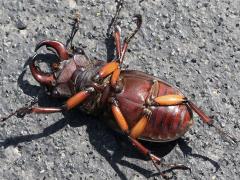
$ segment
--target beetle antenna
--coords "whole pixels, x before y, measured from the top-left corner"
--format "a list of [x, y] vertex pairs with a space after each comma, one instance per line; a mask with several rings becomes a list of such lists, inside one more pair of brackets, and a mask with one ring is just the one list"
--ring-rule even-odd
[[20, 113], [24, 111], [23, 110], [29, 109], [30, 108], [38, 102], [37, 98], [33, 99], [35, 100], [30, 101], [30, 104], [16, 110], [7, 116], [0, 119], [0, 122], [3, 122], [15, 115], [21, 117], [23, 117], [25, 114]]

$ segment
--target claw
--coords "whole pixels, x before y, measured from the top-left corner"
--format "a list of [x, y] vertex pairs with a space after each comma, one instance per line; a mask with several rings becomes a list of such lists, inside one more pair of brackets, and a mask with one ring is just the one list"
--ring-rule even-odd
[[57, 54], [60, 59], [60, 61], [66, 60], [69, 59], [69, 54], [65, 46], [60, 42], [56, 41], [44, 40], [37, 44], [36, 49], [35, 47], [35, 51], [36, 51], [43, 46], [46, 45], [46, 48], [51, 51]]
[[162, 172], [158, 166], [161, 162], [160, 163], [160, 159], [155, 156], [156, 155], [150, 154], [150, 158], [153, 164], [157, 170], [160, 175], [165, 179], [170, 179], [172, 178], [166, 175], [166, 174]]
[[0, 119], [0, 122], [3, 122], [15, 115], [17, 115], [19, 117], [23, 117], [27, 114], [31, 112], [32, 108], [32, 106], [38, 102], [36, 99], [34, 100], [27, 106], [23, 107], [19, 109], [18, 109], [7, 116]]
[[17, 113], [17, 117], [22, 118], [27, 114], [29, 114], [31, 112], [31, 108], [27, 107], [23, 107], [23, 108], [18, 109]]
[[171, 168], [169, 169], [170, 171], [174, 169], [189, 170], [190, 174], [191, 172], [191, 168], [186, 166], [182, 164], [168, 164], [161, 162], [160, 158], [150, 153], [149, 155], [150, 159], [157, 170], [161, 176], [165, 179], [169, 179], [173, 178], [168, 176], [163, 172], [162, 172], [158, 166], [159, 165], [164, 166], [168, 168]]
[[32, 74], [36, 81], [37, 81], [41, 84], [43, 85], [50, 86], [54, 85], [55, 81], [54, 75], [53, 74], [45, 73], [40, 70], [36, 67], [35, 63], [37, 54], [36, 54], [32, 57], [32, 61], [29, 66], [30, 66], [30, 69]]

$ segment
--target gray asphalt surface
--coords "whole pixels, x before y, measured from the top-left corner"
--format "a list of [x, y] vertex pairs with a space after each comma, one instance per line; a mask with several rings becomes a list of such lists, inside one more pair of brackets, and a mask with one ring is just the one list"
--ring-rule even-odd
[[[140, 3], [136, 1], [125, 2], [120, 17], [123, 38], [133, 27], [132, 20], [133, 14], [141, 14], [143, 18], [143, 26], [131, 43], [125, 59], [125, 64], [129, 65], [128, 69], [136, 69], [155, 75], [181, 89], [184, 94], [195, 102], [222, 127], [233, 136], [240, 140], [240, 128], [239, 124], [240, 110], [240, 0], [215, 1], [146, 0]], [[0, 125], [0, 179], [124, 179], [160, 179], [154, 166], [125, 142], [116, 140], [115, 136], [104, 124], [100, 116], [94, 118], [77, 111], [72, 111], [66, 114], [37, 115], [31, 114], [22, 119], [13, 117]], [[37, 97], [39, 98], [39, 104], [47, 106], [62, 103], [51, 99], [47, 95], [41, 94], [42, 91], [38, 84], [32, 77], [27, 66], [28, 59], [34, 54], [34, 47], [40, 41], [46, 39], [53, 39], [65, 43], [71, 31], [70, 20], [78, 9], [80, 14], [81, 25], [74, 42], [79, 47], [81, 43], [86, 46], [85, 51], [91, 57], [105, 60], [113, 58], [111, 54], [111, 46], [106, 39], [107, 28], [112, 19], [116, 9], [116, 1], [72, 0], [14, 0], [8, 1], [0, 0], [0, 35], [1, 39], [0, 50], [0, 99], [0, 116], [3, 117]], [[232, 146], [219, 135], [214, 129], [203, 124], [199, 118], [195, 115], [195, 124], [191, 130], [167, 152], [163, 159], [167, 162], [182, 163], [192, 168], [192, 172], [179, 170], [173, 170], [173, 179], [227, 179], [236, 180], [240, 179], [240, 150], [239, 145]], [[165, 154], [161, 152], [170, 144], [161, 144], [157, 149], [157, 154]]]

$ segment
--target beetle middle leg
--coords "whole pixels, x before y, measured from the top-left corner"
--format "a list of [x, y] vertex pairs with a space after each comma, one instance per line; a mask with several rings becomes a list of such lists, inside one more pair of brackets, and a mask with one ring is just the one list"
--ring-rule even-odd
[[67, 111], [75, 107], [85, 100], [86, 99], [95, 91], [93, 87], [90, 87], [85, 90], [83, 90], [77, 93], [73, 96], [68, 99], [62, 106], [58, 107], [25, 107], [21, 108], [18, 110], [17, 111], [18, 116], [24, 117], [23, 116], [27, 115], [25, 114], [36, 113], [53, 113]]

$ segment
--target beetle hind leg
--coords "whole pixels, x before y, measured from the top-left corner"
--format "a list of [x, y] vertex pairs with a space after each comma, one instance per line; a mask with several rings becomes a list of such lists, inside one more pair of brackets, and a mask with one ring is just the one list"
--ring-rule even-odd
[[140, 119], [132, 129], [129, 129], [129, 127], [126, 120], [121, 111], [116, 100], [112, 98], [112, 111], [116, 121], [118, 125], [123, 132], [128, 138], [134, 147], [140, 151], [143, 155], [151, 160], [161, 176], [164, 178], [168, 179], [169, 177], [164, 174], [160, 169], [158, 166], [159, 165], [165, 166], [171, 169], [178, 169], [189, 170], [190, 168], [184, 165], [180, 164], [165, 164], [161, 162], [161, 158], [158, 157], [150, 152], [150, 150], [148, 149], [140, 143], [137, 139], [143, 132], [151, 116], [151, 112], [148, 108], [144, 109], [143, 115]]

